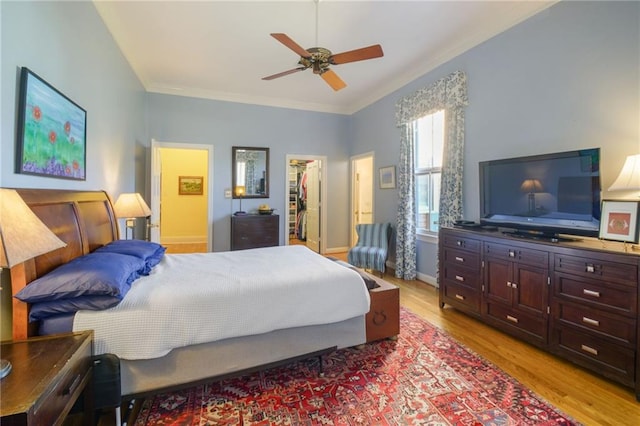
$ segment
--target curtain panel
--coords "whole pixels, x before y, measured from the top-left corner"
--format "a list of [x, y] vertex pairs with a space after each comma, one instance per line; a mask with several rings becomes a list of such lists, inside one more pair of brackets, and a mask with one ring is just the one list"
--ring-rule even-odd
[[445, 109], [445, 141], [443, 151], [443, 160], [440, 201], [439, 226], [449, 226], [462, 217], [462, 194], [464, 139], [464, 107], [468, 105], [466, 74], [461, 71], [457, 71], [420, 90], [399, 100], [396, 104], [396, 125], [401, 129], [400, 158], [398, 170], [399, 202], [397, 217], [396, 248], [396, 277], [403, 279], [416, 279], [415, 192], [413, 122], [421, 117]]

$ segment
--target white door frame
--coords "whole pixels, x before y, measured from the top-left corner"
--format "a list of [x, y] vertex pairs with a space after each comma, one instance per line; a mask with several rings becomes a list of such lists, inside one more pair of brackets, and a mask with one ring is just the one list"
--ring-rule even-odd
[[[350, 204], [349, 208], [350, 216], [350, 245], [352, 246], [356, 244], [357, 240], [357, 236], [355, 232], [354, 213], [355, 204], [354, 199], [356, 191], [356, 171], [355, 164], [358, 160], [371, 157], [373, 166], [372, 169], [375, 169], [375, 151], [370, 151], [365, 153], [356, 155], [350, 157]], [[375, 223], [375, 175], [374, 170], [372, 170], [372, 212], [372, 222]]]
[[205, 150], [208, 152], [207, 181], [207, 251], [210, 252], [213, 248], [212, 242], [213, 230], [213, 209], [210, 202], [213, 200], [214, 152], [214, 148], [212, 145], [168, 142], [162, 142], [151, 139], [151, 159], [150, 198], [152, 214], [151, 219], [151, 240], [159, 243], [160, 208], [160, 200], [161, 196], [160, 187], [160, 175], [156, 172], [160, 166], [159, 162], [160, 160], [160, 148], [165, 148], [193, 150]]
[[285, 160], [285, 170], [286, 170], [284, 183], [285, 187], [285, 205], [283, 210], [285, 219], [284, 229], [285, 237], [285, 245], [289, 245], [289, 217], [288, 213], [289, 205], [289, 165], [292, 160], [315, 160], [320, 161], [321, 170], [320, 213], [320, 254], [326, 253], [327, 235], [327, 205], [328, 169], [328, 162], [326, 156], [310, 155], [303, 155], [287, 154]]

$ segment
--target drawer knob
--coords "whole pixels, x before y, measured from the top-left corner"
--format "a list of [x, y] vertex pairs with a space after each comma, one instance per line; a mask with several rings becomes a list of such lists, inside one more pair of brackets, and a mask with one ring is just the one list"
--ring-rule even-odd
[[457, 275], [456, 274], [455, 279], [460, 282], [464, 282], [465, 278], [464, 280], [464, 277]]
[[598, 350], [596, 349], [583, 344], [581, 347], [582, 350], [593, 355], [598, 355]]
[[587, 264], [586, 267], [586, 272], [593, 273], [595, 272], [595, 266], [592, 264]]
[[506, 316], [507, 320], [508, 320], [512, 322], [517, 323], [519, 322], [517, 318], [510, 315], [508, 315]]
[[455, 298], [461, 300], [465, 300], [465, 297], [461, 295], [457, 294], [456, 293]]
[[583, 294], [589, 296], [598, 297], [599, 299], [600, 295], [600, 292], [595, 291], [586, 289], [583, 289]]
[[587, 324], [595, 326], [599, 326], [599, 321], [587, 317], [583, 317], [582, 321]]
[[455, 260], [459, 262], [463, 262], [465, 261], [463, 257], [456, 256], [455, 259]]
[[462, 240], [457, 240], [456, 243], [457, 246], [462, 247], [464, 244]]
[[515, 256], [515, 252], [514, 250], [510, 250], [508, 251], [508, 255], [510, 258], [514, 258]]

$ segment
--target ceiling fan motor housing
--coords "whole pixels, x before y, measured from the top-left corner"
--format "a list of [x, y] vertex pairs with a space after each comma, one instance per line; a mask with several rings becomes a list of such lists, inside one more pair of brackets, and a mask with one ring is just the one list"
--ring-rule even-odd
[[312, 47], [314, 48], [305, 49], [312, 55], [309, 57], [301, 57], [298, 63], [303, 66], [307, 68], [312, 68], [314, 74], [321, 74], [328, 69], [330, 64], [329, 60], [332, 54], [330, 50], [320, 47]]

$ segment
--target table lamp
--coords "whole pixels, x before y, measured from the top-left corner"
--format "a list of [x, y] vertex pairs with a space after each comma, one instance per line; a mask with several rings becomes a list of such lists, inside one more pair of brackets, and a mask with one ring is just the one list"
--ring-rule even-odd
[[640, 154], [628, 155], [623, 166], [618, 176], [614, 182], [609, 188], [609, 191], [639, 191], [638, 196], [640, 196]]
[[114, 206], [116, 217], [126, 219], [125, 224], [126, 228], [125, 233], [125, 237], [127, 240], [130, 228], [131, 230], [132, 239], [134, 236], [134, 230], [136, 218], [144, 217], [146, 218], [151, 216], [152, 212], [142, 197], [139, 193], [123, 193], [118, 198]]
[[242, 210], [242, 198], [244, 197], [245, 193], [245, 186], [236, 186], [234, 190], [235, 192], [236, 197], [240, 199], [240, 206], [239, 210], [234, 213], [235, 216], [247, 215], [245, 214], [247, 213]]
[[[66, 246], [33, 212], [16, 191], [12, 189], [0, 188], [0, 274], [3, 268], [10, 268], [41, 255]], [[0, 378], [4, 377], [11, 372], [11, 363], [3, 358], [0, 362]]]

